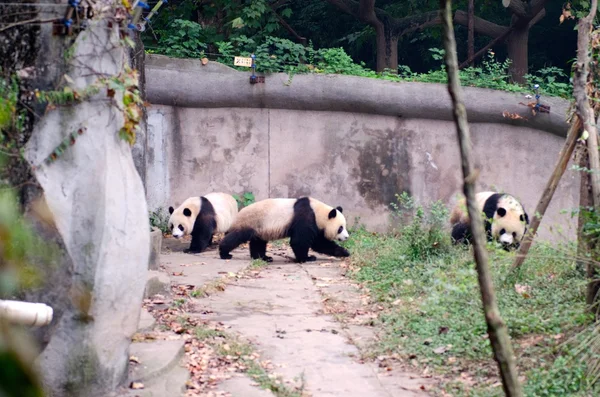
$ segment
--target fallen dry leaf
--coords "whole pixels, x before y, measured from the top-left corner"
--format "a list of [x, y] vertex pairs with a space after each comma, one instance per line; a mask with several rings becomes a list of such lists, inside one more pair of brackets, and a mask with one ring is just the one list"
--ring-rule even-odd
[[448, 351], [449, 349], [445, 346], [441, 346], [437, 348], [432, 351], [437, 354], [442, 354]]
[[129, 361], [131, 362], [140, 363], [139, 358], [135, 356], [134, 357], [133, 355], [129, 357]]
[[527, 299], [531, 297], [530, 293], [531, 289], [531, 287], [527, 285], [515, 284], [515, 286], [514, 287], [516, 292], [521, 295], [525, 298]]
[[140, 382], [137, 382], [133, 381], [132, 383], [131, 381], [130, 388], [133, 389], [137, 390], [141, 389], [144, 389], [144, 384]]

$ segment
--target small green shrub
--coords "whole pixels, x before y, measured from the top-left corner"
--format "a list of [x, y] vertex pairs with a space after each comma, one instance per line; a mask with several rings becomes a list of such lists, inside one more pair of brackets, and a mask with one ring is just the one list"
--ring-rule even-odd
[[246, 192], [241, 195], [242, 196], [236, 195], [237, 194], [232, 195], [238, 203], [239, 210], [245, 207], [246, 207], [255, 202], [255, 197], [253, 193], [251, 192]]
[[168, 223], [170, 215], [167, 213], [169, 212], [160, 207], [154, 211], [151, 211], [149, 217], [151, 227], [155, 227], [159, 229], [163, 234], [169, 232], [168, 227]]
[[396, 194], [397, 202], [390, 204], [393, 209], [392, 216], [398, 219], [402, 225], [397, 232], [404, 243], [404, 253], [410, 261], [425, 260], [430, 258], [447, 254], [451, 248], [451, 241], [446, 226], [449, 213], [445, 205], [440, 201], [432, 203], [428, 211], [405, 192], [400, 195]]

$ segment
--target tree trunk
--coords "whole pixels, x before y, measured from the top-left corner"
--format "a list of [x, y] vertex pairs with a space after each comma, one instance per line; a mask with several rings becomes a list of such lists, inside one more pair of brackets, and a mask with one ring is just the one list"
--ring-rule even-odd
[[[586, 217], [586, 213], [593, 207], [593, 200], [591, 178], [590, 172], [580, 171], [580, 194], [578, 224], [577, 256], [577, 261], [576, 266], [579, 271], [585, 269], [588, 278], [588, 282], [586, 290], [586, 298], [587, 310], [597, 317], [599, 311], [598, 304], [596, 301], [600, 290], [600, 284], [598, 270], [595, 263], [592, 259], [592, 255], [597, 255], [596, 246], [596, 242], [592, 239], [587, 238], [584, 234], [583, 229], [585, 225], [590, 220]], [[589, 169], [588, 151], [584, 144], [579, 147], [577, 156], [578, 160], [577, 162], [580, 167], [585, 169]]]
[[511, 65], [509, 69], [513, 81], [519, 83], [525, 83], [524, 75], [528, 73], [528, 48], [529, 26], [525, 25], [521, 27], [515, 27], [507, 40], [507, 46], [508, 56], [511, 61]]
[[393, 73], [397, 73], [398, 67], [398, 34], [394, 32], [390, 25], [384, 21], [379, 23], [375, 26], [377, 51], [377, 72], [382, 72], [386, 69], [390, 69]]
[[[579, 209], [577, 231], [577, 256], [576, 269], [583, 272], [586, 268], [587, 261], [589, 257], [588, 245], [583, 233], [583, 228], [586, 222], [586, 220], [584, 208], [588, 208], [592, 206], [591, 186], [590, 175], [586, 172], [580, 170], [580, 192]], [[576, 164], [583, 169], [587, 169], [589, 165], [587, 152], [587, 148], [585, 144], [579, 144], [576, 150], [575, 159]]]
[[468, 7], [468, 20], [467, 24], [468, 29], [467, 54], [468, 52], [467, 58], [467, 62], [469, 66], [473, 66], [474, 54], [474, 0], [469, 0]]

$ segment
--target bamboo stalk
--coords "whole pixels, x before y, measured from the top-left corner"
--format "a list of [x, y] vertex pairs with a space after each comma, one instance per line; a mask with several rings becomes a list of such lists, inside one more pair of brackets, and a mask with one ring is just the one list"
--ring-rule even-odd
[[553, 196], [557, 188], [559, 182], [566, 168], [576, 146], [577, 140], [579, 136], [582, 124], [577, 116], [575, 116], [569, 129], [565, 143], [559, 155], [559, 159], [535, 209], [530, 226], [516, 255], [515, 260], [512, 266], [516, 268], [520, 267], [526, 258], [531, 245], [536, 234], [542, 219]]
[[486, 240], [481, 215], [477, 207], [475, 199], [475, 175], [472, 162], [470, 134], [458, 72], [458, 65], [455, 40], [452, 21], [452, 0], [440, 0], [440, 6], [443, 11], [442, 20], [444, 35], [445, 58], [448, 76], [448, 90], [453, 103], [453, 113], [456, 125], [461, 155], [461, 162], [464, 179], [464, 192], [466, 197], [473, 238], [473, 248], [485, 317], [488, 328], [488, 333], [496, 362], [497, 362], [502, 380], [504, 391], [507, 396], [522, 396], [522, 391], [517, 374], [516, 362], [507, 328], [501, 317], [498, 307], [488, 264], [487, 252], [485, 248]]

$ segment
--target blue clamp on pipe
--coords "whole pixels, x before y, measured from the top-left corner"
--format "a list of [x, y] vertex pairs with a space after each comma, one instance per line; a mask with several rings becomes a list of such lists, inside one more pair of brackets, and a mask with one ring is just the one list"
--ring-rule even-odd
[[538, 110], [539, 110], [540, 106], [540, 99], [541, 95], [539, 93], [539, 88], [540, 88], [539, 84], [535, 84], [534, 87], [534, 89], [536, 93], [535, 97], [536, 99], [535, 109]]
[[68, 5], [74, 8], [78, 8], [79, 4], [80, 4], [81, 0], [69, 0], [68, 4], [70, 4]]
[[150, 6], [148, 4], [141, 1], [140, 0], [137, 4], [137, 6], [142, 7], [144, 9], [150, 9]]
[[71, 26], [73, 22], [72, 19], [63, 19], [63, 23], [67, 28]]
[[251, 54], [252, 63], [251, 67], [252, 69], [252, 74], [250, 78], [250, 83], [252, 84], [256, 84], [257, 82], [257, 78], [255, 74], [255, 70], [256, 66], [255, 61], [256, 57], [255, 54]]

